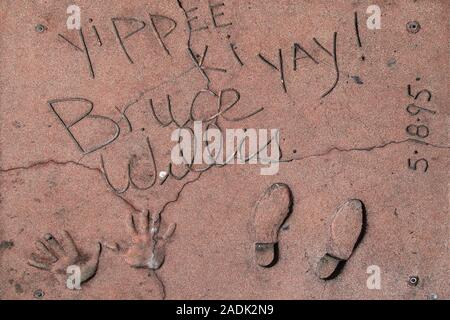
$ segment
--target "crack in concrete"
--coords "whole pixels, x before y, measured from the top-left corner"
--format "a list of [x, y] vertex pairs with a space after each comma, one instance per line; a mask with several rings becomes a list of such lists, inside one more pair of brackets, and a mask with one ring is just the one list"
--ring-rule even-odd
[[200, 172], [198, 176], [196, 178], [185, 183], [178, 192], [175, 198], [175, 199], [169, 201], [165, 203], [159, 212], [160, 216], [170, 204], [175, 203], [178, 201], [183, 191], [187, 185], [194, 183], [199, 180], [203, 173], [207, 171], [202, 171], [204, 172]]
[[[307, 155], [303, 157], [281, 160], [279, 161], [288, 163], [296, 161], [300, 161], [312, 158], [316, 158], [325, 156], [335, 151], [339, 153], [344, 152], [352, 152], [356, 151], [365, 152], [369, 152], [377, 149], [381, 149], [391, 145], [397, 145], [410, 142], [416, 143], [440, 149], [450, 149], [450, 146], [446, 146], [438, 145], [414, 139], [410, 138], [398, 141], [393, 140], [382, 144], [366, 147], [355, 147], [346, 149], [338, 147], [332, 147], [324, 152], [320, 153]], [[81, 167], [84, 169], [96, 172], [103, 176], [104, 174], [100, 168], [92, 167], [73, 160], [61, 161], [50, 159], [51, 160], [46, 160], [34, 162], [28, 165], [6, 168], [0, 168], [0, 173], [5, 173], [20, 170], [27, 170], [53, 165], [61, 166], [72, 165]], [[203, 173], [208, 171], [204, 171], [199, 173], [199, 174], [195, 179], [188, 181], [181, 186], [174, 199], [168, 201], [164, 204], [159, 212], [160, 215], [165, 211], [168, 206], [178, 201], [185, 188], [190, 184], [194, 183], [200, 179]], [[136, 212], [141, 210], [129, 200], [122, 196], [112, 192], [117, 197], [122, 200], [125, 204]]]
[[[38, 161], [27, 165], [7, 168], [0, 168], [0, 173], [6, 173], [21, 170], [27, 170], [45, 167], [49, 165], [63, 166], [70, 165], [78, 166], [84, 169], [88, 170], [93, 171], [99, 174], [103, 177], [104, 174], [100, 168], [92, 167], [73, 160], [61, 161], [51, 159], [49, 160]], [[128, 200], [121, 196], [113, 192], [110, 192], [115, 196], [120, 199], [124, 203], [135, 211], [139, 211], [139, 209], [132, 203]], [[112, 191], [109, 188], [108, 191]]]
[[407, 139], [397, 141], [393, 140], [382, 144], [366, 147], [355, 147], [346, 149], [338, 147], [332, 147], [324, 152], [315, 154], [308, 155], [303, 157], [280, 160], [280, 162], [289, 162], [305, 160], [307, 159], [321, 157], [325, 156], [335, 151], [339, 153], [344, 152], [352, 152], [357, 151], [364, 152], [368, 152], [372, 151], [376, 149], [381, 149], [386, 147], [390, 145], [397, 145], [405, 143], [412, 142], [432, 147], [440, 149], [449, 149], [450, 151], [450, 146], [446, 146], [438, 145], [414, 139], [409, 138]]
[[153, 274], [155, 277], [159, 285], [161, 290], [162, 300], [165, 300], [166, 298], [166, 287], [160, 276], [158, 274], [156, 270], [151, 270], [150, 274]]
[[76, 166], [80, 166], [84, 168], [85, 169], [98, 172], [102, 175], [102, 171], [98, 168], [88, 166], [73, 160], [61, 161], [51, 159], [49, 160], [45, 160], [34, 162], [30, 164], [21, 166], [6, 168], [0, 168], [0, 172], [3, 173], [20, 170], [25, 170], [42, 167], [53, 164], [54, 165], [63, 166], [71, 164]]

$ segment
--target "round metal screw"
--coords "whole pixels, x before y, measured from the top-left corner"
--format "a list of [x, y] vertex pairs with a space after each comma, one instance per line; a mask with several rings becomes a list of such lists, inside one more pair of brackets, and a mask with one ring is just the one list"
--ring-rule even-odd
[[406, 28], [409, 33], [414, 33], [414, 34], [420, 31], [421, 27], [419, 23], [420, 22], [415, 21], [411, 21], [407, 23]]
[[43, 298], [45, 294], [44, 294], [43, 290], [39, 289], [38, 289], [34, 291], [33, 296], [37, 299], [41, 299]]
[[37, 24], [35, 27], [35, 31], [39, 33], [41, 33], [45, 31], [46, 29], [46, 27], [45, 26], [41, 24]]
[[410, 276], [408, 280], [409, 285], [413, 286], [417, 286], [417, 285], [419, 281], [419, 277], [417, 276]]

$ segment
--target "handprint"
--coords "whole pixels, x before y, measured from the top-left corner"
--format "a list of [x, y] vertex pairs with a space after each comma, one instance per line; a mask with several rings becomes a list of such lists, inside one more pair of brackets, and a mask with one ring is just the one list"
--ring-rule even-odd
[[80, 282], [82, 283], [87, 281], [94, 276], [98, 268], [99, 260], [102, 248], [100, 243], [97, 244], [94, 254], [88, 257], [80, 254], [70, 234], [66, 231], [64, 231], [64, 247], [52, 234], [46, 233], [41, 240], [36, 241], [37, 251], [32, 253], [30, 258], [27, 264], [40, 269], [46, 270], [58, 275], [65, 275], [68, 266], [77, 265], [80, 268], [81, 276]]
[[159, 214], [154, 214], [151, 218], [149, 211], [144, 211], [139, 213], [138, 218], [135, 220], [131, 213], [128, 221], [128, 225], [132, 240], [132, 245], [128, 250], [125, 257], [126, 262], [133, 267], [138, 268], [147, 268], [155, 270], [159, 269], [163, 263], [165, 258], [165, 246], [168, 239], [173, 235], [176, 225], [173, 223], [169, 225], [163, 237], [159, 235], [161, 221]]

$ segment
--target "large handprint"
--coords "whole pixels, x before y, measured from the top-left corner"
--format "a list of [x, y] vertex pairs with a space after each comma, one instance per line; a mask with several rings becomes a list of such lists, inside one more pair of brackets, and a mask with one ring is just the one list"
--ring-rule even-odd
[[126, 253], [126, 262], [133, 267], [138, 268], [147, 268], [155, 270], [159, 269], [163, 263], [165, 258], [165, 246], [169, 238], [173, 235], [176, 225], [173, 223], [169, 225], [163, 236], [159, 235], [161, 220], [159, 214], [155, 214], [151, 217], [148, 209], [139, 213], [136, 220], [131, 213], [128, 221], [128, 225], [133, 243]]
[[32, 253], [30, 258], [27, 264], [40, 269], [46, 270], [58, 275], [66, 275], [67, 267], [74, 265], [80, 268], [81, 277], [80, 282], [82, 283], [92, 278], [95, 274], [98, 268], [99, 260], [102, 248], [100, 243], [96, 244], [95, 252], [88, 257], [80, 254], [72, 237], [67, 231], [64, 231], [64, 246], [51, 234], [47, 233], [35, 243], [38, 251]]

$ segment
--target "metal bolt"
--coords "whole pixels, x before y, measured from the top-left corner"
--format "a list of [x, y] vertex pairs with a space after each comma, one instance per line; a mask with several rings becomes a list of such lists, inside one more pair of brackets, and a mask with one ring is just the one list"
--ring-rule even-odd
[[40, 33], [44, 32], [47, 28], [43, 25], [41, 24], [37, 24], [35, 27], [35, 31], [39, 33]]
[[421, 27], [419, 23], [420, 22], [415, 21], [411, 21], [407, 23], [406, 27], [408, 32], [410, 33], [414, 33], [414, 34], [420, 31]]
[[410, 276], [408, 280], [408, 284], [412, 286], [417, 286], [417, 285], [419, 281], [419, 277], [417, 276]]
[[39, 289], [38, 289], [34, 291], [33, 296], [37, 299], [42, 299], [44, 296], [45, 295], [43, 290]]

